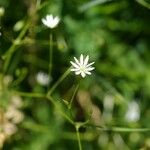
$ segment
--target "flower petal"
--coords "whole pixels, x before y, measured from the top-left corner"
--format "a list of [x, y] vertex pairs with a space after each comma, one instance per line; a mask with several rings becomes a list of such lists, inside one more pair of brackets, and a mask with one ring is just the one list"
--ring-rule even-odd
[[51, 15], [47, 15], [46, 17], [47, 21], [52, 22], [53, 20], [53, 16]]
[[71, 71], [79, 71], [81, 69], [79, 68], [75, 68], [71, 69]]
[[60, 19], [57, 17], [56, 16], [53, 20], [53, 21], [55, 24], [56, 26], [58, 24]]
[[78, 75], [82, 72], [80, 71], [76, 71], [75, 74]]
[[43, 17], [42, 22], [43, 24], [47, 26], [47, 22]]
[[84, 64], [82, 65], [86, 66], [88, 64], [89, 56], [90, 55], [87, 55], [84, 61]]
[[83, 55], [81, 53], [80, 58], [80, 65], [83, 65], [84, 60], [83, 59]]
[[95, 69], [95, 67], [90, 67], [86, 68], [87, 71], [91, 71]]
[[78, 68], [80, 67], [75, 63], [71, 61], [69, 62], [71, 63], [73, 67]]
[[80, 63], [76, 57], [74, 57], [75, 62], [80, 66]]
[[91, 75], [91, 72], [87, 71], [85, 73], [89, 75]]
[[85, 66], [88, 67], [94, 64], [96, 62], [93, 62], [87, 65]]
[[81, 74], [82, 77], [84, 78], [86, 76], [85, 72], [82, 71]]

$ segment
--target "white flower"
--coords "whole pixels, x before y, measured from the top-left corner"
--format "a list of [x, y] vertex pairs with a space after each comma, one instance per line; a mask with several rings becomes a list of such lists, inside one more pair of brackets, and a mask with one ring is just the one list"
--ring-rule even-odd
[[18, 95], [13, 95], [11, 98], [11, 105], [16, 108], [20, 108], [24, 105], [23, 104], [21, 97], [17, 96]]
[[127, 111], [125, 115], [125, 119], [129, 122], [135, 122], [139, 120], [140, 118], [140, 108], [137, 102], [135, 101], [131, 101], [133, 102], [129, 102]]
[[95, 63], [93, 62], [88, 64], [89, 58], [88, 54], [84, 60], [84, 58], [82, 54], [80, 56], [80, 60], [78, 60], [75, 56], [74, 58], [75, 62], [70, 61], [70, 62], [74, 68], [71, 69], [71, 71], [74, 71], [76, 75], [82, 74], [81, 75], [83, 78], [87, 75], [85, 74], [90, 75], [91, 75], [91, 74], [90, 70], [91, 72], [94, 68], [95, 67], [90, 67]]
[[50, 83], [50, 78], [47, 73], [42, 72], [38, 72], [37, 76], [36, 77], [37, 82], [41, 85], [46, 86]]
[[15, 124], [8, 122], [4, 124], [3, 128], [3, 132], [4, 132], [6, 136], [10, 136], [16, 133], [17, 131], [17, 126]]
[[60, 20], [60, 18], [56, 16], [55, 18], [53, 15], [48, 15], [44, 18], [42, 18], [42, 23], [46, 26], [50, 28], [55, 28], [58, 24]]
[[23, 113], [18, 110], [14, 107], [13, 106], [9, 106], [5, 114], [5, 119], [6, 117], [9, 121], [10, 119], [12, 123], [17, 124], [21, 122], [24, 118], [24, 117]]

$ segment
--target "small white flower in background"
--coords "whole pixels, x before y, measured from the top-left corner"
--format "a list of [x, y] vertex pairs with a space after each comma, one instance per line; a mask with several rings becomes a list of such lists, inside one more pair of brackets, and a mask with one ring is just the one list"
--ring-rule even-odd
[[11, 102], [12, 104], [11, 105], [16, 108], [20, 108], [24, 105], [23, 104], [21, 97], [17, 96], [18, 95], [13, 95], [11, 98]]
[[43, 72], [38, 72], [36, 78], [37, 82], [41, 85], [43, 86], [47, 86], [50, 82], [50, 78], [48, 74]]
[[16, 107], [10, 106], [6, 109], [8, 110], [5, 112], [5, 118], [7, 118], [7, 120], [11, 120], [12, 123], [17, 124], [23, 121], [24, 117], [23, 113], [15, 108]]
[[46, 26], [50, 28], [55, 28], [58, 24], [60, 20], [60, 18], [56, 16], [55, 18], [53, 15], [48, 15], [44, 18], [42, 18], [42, 23]]
[[139, 120], [140, 118], [140, 108], [137, 102], [135, 101], [131, 101], [133, 102], [129, 102], [127, 111], [125, 115], [125, 119], [129, 122], [135, 122]]
[[19, 108], [23, 105], [21, 97], [14, 95], [12, 95], [10, 101], [9, 105], [8, 106], [5, 110], [0, 108], [0, 148], [1, 150], [5, 142], [8, 139], [14, 134], [16, 133], [18, 129], [17, 124], [23, 121], [24, 117], [24, 114], [17, 108]]
[[91, 75], [91, 74], [90, 70], [91, 71], [95, 68], [91, 66], [96, 62], [94, 62], [88, 63], [89, 59], [89, 58], [88, 54], [85, 58], [84, 60], [84, 57], [81, 53], [80, 58], [80, 60], [78, 60], [75, 56], [74, 58], [75, 62], [70, 61], [70, 62], [74, 68], [71, 69], [71, 71], [74, 71], [76, 75], [80, 75], [80, 73], [83, 78], [87, 75]]
[[17, 126], [15, 124], [8, 122], [6, 124], [5, 122], [3, 129], [6, 136], [10, 136], [16, 133], [17, 131]]

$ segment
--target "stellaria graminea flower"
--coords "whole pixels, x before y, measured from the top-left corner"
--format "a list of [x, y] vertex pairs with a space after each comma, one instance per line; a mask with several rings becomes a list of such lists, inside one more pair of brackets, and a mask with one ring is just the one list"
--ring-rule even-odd
[[80, 60], [78, 60], [75, 56], [74, 58], [75, 62], [70, 61], [70, 62], [74, 68], [71, 69], [71, 71], [74, 71], [76, 75], [82, 74], [81, 75], [83, 78], [87, 75], [91, 75], [91, 74], [90, 70], [91, 71], [95, 68], [91, 66], [96, 62], [92, 62], [88, 64], [89, 58], [88, 54], [85, 58], [85, 60], [82, 54], [80, 56]]
[[53, 28], [55, 28], [58, 24], [60, 20], [61, 19], [57, 16], [55, 17], [51, 14], [49, 15], [48, 15], [44, 18], [42, 18], [42, 23], [46, 26], [52, 29]]
[[43, 86], [46, 86], [50, 83], [51, 79], [47, 73], [43, 72], [41, 72], [41, 71], [37, 73], [36, 79], [39, 84]]
[[127, 111], [125, 115], [125, 119], [129, 122], [137, 122], [140, 118], [140, 109], [139, 105], [136, 101], [132, 101], [130, 102], [129, 102]]

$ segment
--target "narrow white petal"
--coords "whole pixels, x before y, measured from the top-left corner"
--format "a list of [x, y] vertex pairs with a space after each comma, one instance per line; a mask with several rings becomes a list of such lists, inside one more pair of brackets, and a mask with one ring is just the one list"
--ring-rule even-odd
[[47, 21], [44, 19], [42, 19], [42, 23], [47, 26]]
[[80, 58], [80, 64], [83, 65], [84, 60], [83, 59], [83, 55], [81, 53]]
[[85, 72], [81, 72], [81, 76], [84, 78], [86, 76]]
[[94, 64], [96, 62], [93, 62], [87, 65], [85, 66], [88, 67]]
[[69, 62], [71, 63], [73, 67], [78, 68], [80, 67], [75, 63], [71, 61]]
[[90, 67], [86, 68], [87, 71], [91, 71], [95, 69], [95, 67]]
[[87, 55], [84, 61], [84, 64], [82, 65], [86, 66], [88, 64], [89, 56], [90, 55]]
[[46, 19], [49, 21], [53, 21], [53, 16], [51, 15], [47, 15]]
[[75, 62], [80, 66], [80, 63], [76, 57], [74, 57]]
[[54, 21], [56, 25], [58, 24], [60, 19], [57, 17], [55, 17], [53, 21]]
[[81, 69], [79, 68], [75, 68], [71, 69], [71, 71], [79, 71]]
[[45, 22], [45, 19], [43, 18], [41, 19], [42, 23]]
[[80, 71], [76, 71], [75, 74], [78, 75], [82, 72]]
[[91, 72], [87, 71], [86, 70], [86, 74], [91, 75]]

